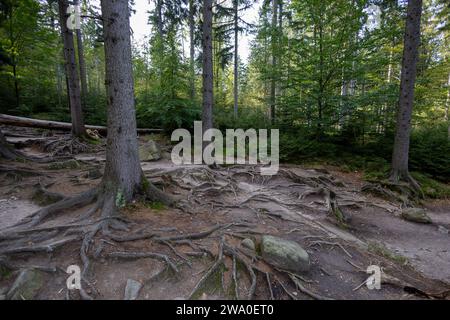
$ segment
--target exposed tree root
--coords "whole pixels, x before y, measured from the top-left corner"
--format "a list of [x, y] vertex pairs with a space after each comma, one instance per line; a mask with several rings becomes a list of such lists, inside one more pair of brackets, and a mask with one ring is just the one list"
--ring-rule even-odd
[[325, 202], [325, 205], [330, 214], [335, 217], [335, 218], [340, 225], [344, 226], [350, 221], [350, 217], [341, 209], [338, 203], [336, 192], [330, 189], [325, 187], [320, 187], [322, 188], [318, 188], [311, 190], [309, 190], [299, 195], [299, 199], [303, 199], [309, 196], [313, 195], [317, 195], [323, 197]]
[[219, 246], [219, 251], [215, 262], [209, 269], [201, 278], [196, 285], [189, 296], [188, 299], [193, 299], [198, 293], [198, 292], [202, 287], [209, 279], [211, 277], [217, 272], [224, 266], [224, 256], [223, 252], [224, 246], [224, 240], [222, 237], [222, 239]]
[[398, 202], [402, 203], [402, 205], [406, 206], [410, 206], [410, 201], [407, 196], [399, 194], [390, 190], [389, 188], [385, 188], [382, 184], [374, 183], [369, 183], [371, 184], [367, 184], [362, 187], [361, 191], [370, 193], [376, 196], [378, 196], [390, 201]]
[[[6, 261], [2, 256], [30, 253], [50, 253], [70, 243], [80, 243], [80, 258], [82, 262], [82, 289], [79, 293], [79, 299], [93, 299], [96, 295], [90, 272], [93, 262], [100, 257], [115, 259], [154, 259], [164, 262], [166, 269], [178, 276], [186, 265], [191, 267], [191, 257], [212, 257], [211, 267], [207, 268], [189, 295], [190, 299], [202, 297], [202, 293], [208, 293], [210, 281], [214, 282], [214, 289], [236, 298], [254, 299], [263, 296], [272, 299], [287, 298], [298, 299], [296, 290], [314, 299], [331, 299], [320, 294], [311, 281], [269, 265], [263, 261], [257, 252], [249, 252], [234, 245], [237, 240], [252, 234], [267, 233], [267, 228], [279, 228], [277, 224], [266, 225], [266, 231], [262, 232], [245, 219], [235, 218], [232, 223], [221, 223], [197, 232], [182, 233], [176, 228], [151, 229], [151, 225], [137, 226], [120, 215], [116, 202], [117, 196], [101, 185], [96, 188], [70, 198], [65, 198], [40, 210], [12, 227], [2, 230], [0, 237], [0, 265]], [[181, 205], [151, 184], [144, 183], [140, 196], [153, 201], [159, 201], [177, 208], [185, 209], [197, 201], [211, 211], [226, 208], [236, 208], [253, 211], [261, 220], [269, 217], [278, 223], [278, 219], [291, 220], [279, 207], [303, 217], [300, 210], [308, 210], [314, 214], [332, 214], [337, 221], [345, 223], [347, 218], [339, 207], [366, 203], [364, 197], [358, 198], [340, 188], [339, 183], [324, 174], [299, 174], [286, 170], [281, 170], [281, 177], [289, 177], [289, 184], [295, 191], [285, 194], [277, 191], [280, 175], [265, 179], [251, 170], [247, 172], [236, 168], [236, 172], [227, 169], [194, 168], [191, 172], [183, 167], [171, 171], [170, 176], [164, 171], [155, 173], [165, 177], [162, 181], [176, 181], [189, 198]], [[337, 242], [339, 236], [305, 236], [302, 240], [313, 239], [308, 245], [339, 247], [346, 256], [353, 257], [343, 244]], [[55, 225], [45, 224], [66, 210], [90, 205], [92, 206], [69, 222]], [[133, 248], [127, 247], [127, 242], [150, 240], [144, 243], [162, 248], [163, 252], [153, 249], [141, 251], [135, 248], [139, 243], [130, 244]], [[249, 191], [244, 189], [239, 179], [257, 182], [257, 186]], [[313, 204], [305, 204], [298, 201], [314, 195], [324, 199]], [[303, 226], [312, 227], [312, 222], [301, 220], [302, 228], [293, 229], [287, 233], [298, 231], [304, 232]], [[213, 255], [210, 243], [219, 238], [218, 249]], [[41, 191], [48, 195], [47, 185], [40, 184]], [[274, 213], [264, 208], [269, 204], [273, 205]], [[146, 282], [156, 281], [162, 272]]]
[[53, 157], [58, 156], [70, 156], [75, 155], [81, 153], [86, 153], [88, 152], [93, 153], [101, 150], [100, 145], [87, 142], [87, 140], [78, 138], [71, 135], [65, 135], [65, 136], [52, 139], [47, 139], [46, 141], [40, 142], [40, 146], [43, 151], [48, 153], [52, 155]]
[[58, 157], [56, 158], [53, 156], [41, 158], [40, 157], [28, 156], [17, 150], [7, 142], [3, 134], [0, 129], [0, 159], [4, 158], [3, 159], [15, 161], [19, 160], [20, 161], [28, 161], [40, 163], [49, 163], [58, 160], [65, 159], [68, 157]]
[[0, 173], [13, 174], [20, 176], [41, 176], [44, 174], [37, 172], [37, 171], [24, 168], [22, 168], [15, 166], [8, 166], [0, 165]]
[[315, 241], [311, 243], [310, 242], [309, 247], [316, 245], [324, 245], [337, 246], [350, 258], [352, 258], [352, 256], [341, 244], [336, 242], [322, 241]]
[[111, 258], [132, 259], [137, 259], [148, 258], [157, 259], [162, 261], [166, 263], [169, 268], [175, 273], [179, 273], [179, 270], [175, 263], [166, 255], [160, 254], [161, 253], [147, 252], [113, 252], [106, 255]]
[[317, 300], [333, 300], [333, 299], [317, 294], [306, 288], [302, 285], [300, 281], [295, 275], [291, 274], [289, 274], [290, 279], [293, 281], [297, 289], [301, 292]]
[[382, 180], [363, 186], [362, 191], [369, 192], [382, 197], [388, 200], [402, 203], [403, 206], [412, 206], [413, 203], [420, 199], [424, 198], [423, 192], [420, 186], [417, 182], [409, 173], [405, 175], [400, 175], [392, 173], [388, 180]]
[[54, 183], [44, 186], [43, 184], [40, 180], [38, 184], [37, 183], [37, 188], [33, 195], [33, 199], [37, 204], [42, 205], [46, 205], [54, 203], [62, 200], [66, 197], [65, 196], [59, 193], [53, 192], [48, 190], [47, 187], [51, 186]]
[[247, 271], [251, 278], [251, 285], [248, 291], [247, 300], [251, 300], [253, 297], [255, 293], [257, 282], [256, 274], [254, 273], [253, 268], [250, 264], [246, 262], [245, 258], [241, 257], [239, 253], [234, 249], [225, 243], [224, 246], [224, 253], [230, 255], [233, 259], [233, 261], [238, 261], [243, 264], [246, 268]]
[[94, 188], [73, 197], [67, 198], [43, 208], [30, 216], [23, 219], [13, 227], [22, 227], [22, 228], [35, 226], [40, 223], [45, 219], [52, 215], [59, 213], [64, 210], [70, 209], [78, 206], [82, 207], [91, 203], [95, 200], [99, 193], [98, 188]]

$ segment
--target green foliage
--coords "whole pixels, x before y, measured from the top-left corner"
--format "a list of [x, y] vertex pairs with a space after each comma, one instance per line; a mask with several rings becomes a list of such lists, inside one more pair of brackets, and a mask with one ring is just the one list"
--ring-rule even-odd
[[412, 172], [411, 174], [413, 177], [420, 185], [425, 197], [435, 199], [450, 199], [450, 185], [439, 182], [427, 175], [417, 172]]
[[[252, 28], [243, 19], [242, 12], [251, 5], [251, 1], [239, 0], [232, 3], [218, 3], [214, 14], [213, 47], [214, 75], [214, 126], [222, 130], [229, 128], [280, 128], [280, 160], [300, 163], [319, 161], [339, 165], [350, 171], [362, 170], [366, 180], [380, 180], [388, 175], [393, 145], [401, 66], [405, 13], [405, 3], [396, 1], [375, 1], [381, 11], [377, 25], [370, 28], [369, 20], [374, 16], [368, 11], [373, 1], [294, 0], [279, 7], [279, 21], [273, 26], [271, 1], [263, 1], [248, 63], [239, 60], [239, 109], [237, 119], [233, 115], [233, 97], [234, 13], [231, 4], [237, 3], [239, 14], [238, 29], [240, 36]], [[70, 121], [56, 1], [20, 0], [4, 0], [0, 9], [0, 112], [51, 120]], [[161, 17], [156, 9], [150, 13], [150, 22], [154, 27], [151, 35], [132, 49], [137, 117], [139, 127], [164, 128], [168, 132], [180, 127], [192, 129], [194, 120], [201, 120], [201, 55], [199, 35], [195, 36], [196, 55], [193, 75], [186, 53], [184, 29], [187, 3], [178, 1], [161, 1]], [[410, 152], [410, 169], [422, 173], [418, 177], [428, 189], [429, 197], [440, 197], [447, 194], [443, 186], [450, 181], [450, 144], [448, 138], [448, 124], [445, 120], [449, 65], [449, 11], [442, 0], [424, 1], [421, 49], [416, 84]], [[101, 25], [98, 19], [83, 19], [82, 30], [85, 58], [88, 75], [88, 90], [84, 112], [86, 123], [106, 125], [105, 64]], [[276, 85], [275, 95], [276, 119], [273, 125], [268, 117], [272, 80]], [[199, 22], [201, 4], [195, 1], [195, 21]], [[195, 99], [191, 98], [190, 81], [194, 79]], [[90, 14], [99, 14], [98, 9], [90, 8]], [[201, 20], [194, 28], [201, 29]]]
[[157, 201], [155, 202], [146, 203], [146, 206], [151, 209], [156, 211], [160, 211], [165, 209], [167, 207], [162, 203]]
[[80, 163], [74, 159], [70, 159], [70, 160], [58, 162], [52, 162], [52, 163], [48, 165], [48, 169], [50, 170], [54, 170], [73, 169], [77, 169], [81, 167]]
[[116, 207], [120, 209], [125, 207], [126, 206], [126, 202], [125, 195], [124, 195], [122, 190], [119, 189], [117, 192], [115, 200], [115, 203]]
[[450, 182], [450, 141], [448, 137], [448, 124], [444, 123], [419, 128], [413, 131], [411, 138], [410, 159], [410, 165], [411, 169], [416, 171], [425, 172], [431, 175], [436, 179], [446, 182]]
[[405, 257], [401, 255], [397, 254], [393, 252], [384, 245], [384, 244], [376, 242], [369, 242], [368, 246], [368, 250], [383, 257], [401, 265], [405, 265], [408, 264], [408, 259]]
[[[189, 127], [193, 125], [194, 120], [200, 119], [200, 110], [198, 102], [189, 100], [189, 86], [186, 75], [189, 71], [189, 66], [182, 62], [181, 55], [179, 49], [176, 30], [171, 27], [162, 39], [160, 35], [155, 34], [150, 41], [151, 49], [138, 54], [135, 60], [135, 74], [137, 86], [137, 105], [138, 121], [141, 126], [163, 128], [168, 131], [183, 127]], [[145, 62], [148, 56], [152, 59], [152, 63], [150, 67]]]

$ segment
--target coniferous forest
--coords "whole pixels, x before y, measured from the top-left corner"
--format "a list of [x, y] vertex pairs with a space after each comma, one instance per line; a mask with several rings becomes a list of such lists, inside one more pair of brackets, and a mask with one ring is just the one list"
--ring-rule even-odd
[[450, 3], [442, 0], [0, 0], [0, 300], [103, 300], [176, 300], [194, 299], [209, 300], [450, 299]]

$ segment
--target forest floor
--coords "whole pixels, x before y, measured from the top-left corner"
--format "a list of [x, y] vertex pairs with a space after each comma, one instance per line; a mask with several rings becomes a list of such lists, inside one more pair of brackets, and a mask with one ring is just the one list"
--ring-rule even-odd
[[[260, 175], [257, 167], [238, 165], [213, 169], [203, 165], [175, 166], [165, 151], [161, 160], [141, 163], [146, 177], [160, 188], [181, 200], [184, 208], [169, 208], [157, 203], [136, 203], [129, 205], [122, 210], [131, 228], [139, 233], [149, 232], [170, 237], [169, 241], [154, 241], [151, 237], [121, 242], [119, 238], [100, 237], [93, 240], [101, 250], [92, 253], [93, 259], [89, 274], [91, 285], [87, 291], [97, 299], [122, 299], [128, 278], [143, 284], [137, 299], [229, 299], [251, 297], [255, 299], [303, 299], [322, 298], [345, 299], [403, 299], [450, 298], [450, 200], [428, 200], [421, 203], [434, 223], [420, 224], [401, 219], [401, 204], [361, 192], [364, 182], [361, 173], [344, 171], [332, 166], [306, 166], [282, 164], [277, 175], [265, 177]], [[104, 150], [98, 152], [77, 154], [67, 165], [61, 165], [24, 162], [0, 162], [0, 233], [40, 208], [42, 203], [37, 195], [40, 186], [45, 185], [48, 190], [70, 196], [100, 184], [105, 159]], [[71, 296], [66, 287], [66, 270], [69, 265], [81, 265], [79, 243], [74, 242], [50, 252], [13, 254], [10, 259], [21, 268], [33, 266], [52, 266], [54, 272], [45, 272], [45, 285], [39, 291], [36, 299], [65, 299]], [[308, 252], [311, 263], [310, 271], [294, 275], [276, 269], [261, 258], [259, 244], [263, 235], [271, 235], [296, 242]], [[43, 150], [29, 142], [42, 140], [43, 131], [6, 128], [4, 132], [10, 142], [22, 147], [23, 153], [44, 156]], [[129, 259], [111, 258], [110, 252], [156, 252], [168, 256], [175, 266], [175, 271], [169, 269], [163, 260], [152, 258]], [[40, 227], [62, 225], [76, 220], [88, 207], [71, 210], [46, 220]], [[383, 271], [381, 290], [369, 290], [364, 283], [369, 275], [366, 270], [369, 265], [379, 265]], [[348, 219], [344, 226], [337, 222], [329, 208], [337, 203]], [[12, 285], [18, 273], [14, 271], [0, 279], [0, 294]], [[255, 251], [242, 246], [241, 240], [250, 238], [256, 245]], [[212, 270], [222, 254], [224, 242], [229, 250], [220, 261], [224, 267]], [[141, 137], [140, 142], [145, 143], [149, 137]], [[6, 246], [0, 242], [0, 254]]]

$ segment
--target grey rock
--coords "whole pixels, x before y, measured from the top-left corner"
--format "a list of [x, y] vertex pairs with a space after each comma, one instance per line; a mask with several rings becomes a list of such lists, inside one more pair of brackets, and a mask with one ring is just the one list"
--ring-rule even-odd
[[23, 269], [12, 285], [5, 298], [12, 300], [30, 300], [34, 299], [41, 288], [44, 284], [44, 278], [43, 273], [39, 271], [34, 269]]
[[124, 299], [125, 300], [136, 300], [142, 287], [142, 284], [139, 282], [132, 279], [128, 279], [127, 282], [125, 290]]
[[406, 208], [404, 209], [403, 209], [401, 214], [402, 218], [408, 221], [427, 224], [432, 222], [431, 218], [427, 215], [424, 209], [418, 208]]
[[247, 239], [242, 240], [241, 245], [246, 248], [251, 250], [254, 251], [256, 250], [255, 245], [255, 243], [249, 238], [245, 238]]
[[144, 144], [139, 147], [139, 155], [140, 161], [155, 161], [161, 159], [161, 152], [159, 148], [156, 143], [152, 140], [149, 140], [148, 142]]
[[0, 301], [6, 300], [6, 296], [4, 295], [0, 295]]
[[272, 236], [266, 235], [262, 237], [261, 251], [263, 259], [274, 266], [282, 269], [294, 272], [304, 272], [310, 270], [310, 262], [308, 253], [299, 245], [295, 242], [287, 240]]

